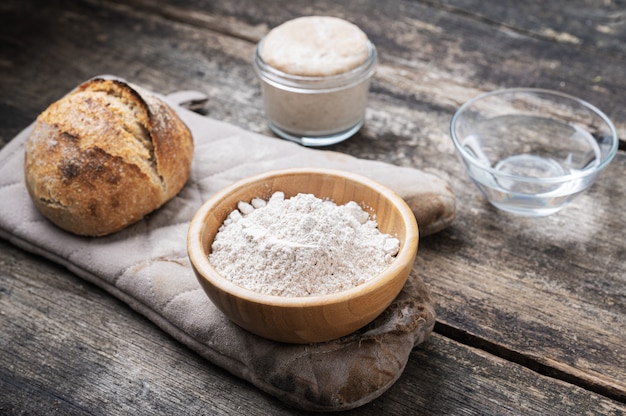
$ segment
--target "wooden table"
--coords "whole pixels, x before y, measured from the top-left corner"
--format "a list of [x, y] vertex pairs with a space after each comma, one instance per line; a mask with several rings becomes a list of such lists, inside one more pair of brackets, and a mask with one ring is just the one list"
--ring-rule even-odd
[[[452, 227], [421, 241], [415, 269], [431, 289], [437, 304], [438, 321], [431, 339], [414, 349], [400, 380], [382, 397], [346, 415], [533, 414], [625, 414], [626, 403], [626, 154], [623, 140], [618, 155], [597, 183], [561, 213], [541, 219], [517, 218], [492, 209], [471, 184], [456, 157], [448, 132], [451, 116], [461, 103], [483, 91], [515, 86], [543, 87], [570, 93], [594, 103], [612, 118], [622, 139], [626, 136], [626, 3], [622, 0], [583, 0], [540, 2], [459, 0], [311, 1], [90, 0], [62, 1], [8, 0], [0, 4], [0, 147], [7, 143], [48, 105], [82, 81], [99, 74], [115, 74], [162, 93], [193, 89], [209, 94], [208, 116], [270, 135], [264, 121], [259, 87], [250, 63], [254, 45], [270, 28], [296, 16], [313, 14], [336, 15], [357, 23], [379, 48], [380, 64], [373, 83], [366, 125], [357, 136], [331, 149], [360, 157], [419, 168], [448, 180], [458, 197], [458, 216]], [[131, 414], [301, 414], [186, 349], [124, 304], [58, 266], [0, 240], [0, 414], [120, 415]]]

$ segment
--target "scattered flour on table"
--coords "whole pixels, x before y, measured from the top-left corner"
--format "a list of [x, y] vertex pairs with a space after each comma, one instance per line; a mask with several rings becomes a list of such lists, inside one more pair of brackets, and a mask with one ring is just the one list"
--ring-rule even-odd
[[329, 200], [322, 200], [310, 194], [300, 194], [288, 199], [280, 192], [275, 192], [268, 201], [258, 198], [248, 202], [239, 202], [238, 209], [229, 214], [215, 237], [209, 259], [219, 272], [234, 283], [251, 290], [266, 294], [297, 297], [328, 294], [348, 289], [363, 283], [384, 270], [394, 259], [399, 250], [399, 239], [379, 231], [375, 220], [354, 201], [340, 206]]

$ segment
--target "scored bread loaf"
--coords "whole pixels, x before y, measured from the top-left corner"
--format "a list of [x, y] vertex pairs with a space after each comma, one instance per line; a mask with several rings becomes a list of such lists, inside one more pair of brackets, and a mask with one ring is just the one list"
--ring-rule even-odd
[[75, 234], [87, 236], [101, 236], [116, 232], [137, 221], [161, 206], [180, 191], [189, 177], [194, 147], [191, 132], [171, 107], [155, 96], [134, 85], [118, 80], [96, 78], [79, 85], [75, 90], [51, 105], [39, 115], [25, 148], [25, 172], [26, 186], [35, 206], [46, 217], [60, 227]]

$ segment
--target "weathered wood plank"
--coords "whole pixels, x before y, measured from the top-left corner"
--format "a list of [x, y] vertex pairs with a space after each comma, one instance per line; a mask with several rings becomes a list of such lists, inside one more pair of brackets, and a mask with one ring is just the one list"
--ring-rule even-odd
[[48, 414], [47, 410], [56, 410], [56, 414], [166, 414], [202, 414], [208, 409], [219, 412], [240, 411], [244, 414], [258, 414], [259, 408], [273, 412], [281, 409], [277, 401], [212, 365], [182, 346], [137, 314], [99, 289], [80, 280], [64, 269], [42, 259], [31, 257], [2, 241], [0, 283], [2, 312], [0, 320], [3, 331], [3, 353], [0, 357], [0, 388], [3, 397], [0, 412], [16, 413]]
[[[381, 67], [377, 76], [379, 88], [390, 87], [385, 93], [399, 99], [403, 107], [430, 106], [432, 111], [442, 104], [444, 109], [455, 108], [478, 91], [486, 91], [501, 87], [527, 86], [557, 89], [586, 99], [602, 108], [618, 125], [622, 136], [626, 135], [626, 115], [619, 103], [619, 93], [625, 86], [623, 66], [626, 56], [615, 53], [613, 46], [623, 48], [626, 30], [625, 10], [620, 3], [601, 0], [568, 2], [568, 7], [552, 4], [517, 4], [509, 1], [493, 5], [472, 1], [457, 1], [461, 5], [444, 7], [440, 4], [454, 4], [455, 0], [446, 1], [378, 2], [374, 4], [363, 1], [338, 4], [334, 2], [318, 2], [313, 6], [305, 0], [290, 1], [287, 5], [280, 1], [256, 2], [252, 0], [241, 0], [235, 8], [231, 4], [201, 0], [165, 1], [156, 6], [148, 0], [133, 0], [124, 4], [132, 4], [137, 12], [158, 12], [171, 19], [228, 34], [254, 42], [271, 28], [293, 17], [308, 14], [336, 15], [353, 21], [365, 30], [378, 47], [381, 57]], [[566, 41], [568, 32], [572, 38], [585, 37], [585, 44]], [[551, 31], [563, 29], [563, 36], [551, 35]], [[610, 28], [601, 29], [603, 21], [610, 22]], [[492, 15], [493, 19], [481, 18]]]
[[[0, 357], [0, 414], [112, 415], [143, 414], [177, 415], [184, 414], [236, 414], [257, 415], [306, 413], [286, 408], [278, 401], [202, 359], [166, 335], [155, 326], [98, 288], [82, 281], [64, 269], [41, 258], [30, 255], [0, 239], [0, 318], [2, 353]], [[431, 340], [415, 349], [401, 379], [381, 398], [346, 414], [350, 415], [525, 414], [569, 414], [580, 411], [592, 414], [618, 414], [624, 407], [619, 403], [577, 387], [542, 376], [484, 352], [435, 335]]]
[[[626, 155], [620, 153], [595, 185], [559, 214], [539, 219], [524, 219], [499, 212], [489, 205], [464, 175], [460, 167], [448, 177], [462, 205], [454, 225], [440, 234], [421, 240], [417, 263], [420, 274], [435, 293], [439, 307], [439, 321], [459, 330], [450, 335], [496, 351], [504, 356], [523, 361], [531, 367], [552, 367], [555, 375], [623, 399], [626, 386], [626, 333], [620, 329], [626, 327], [626, 249], [623, 236], [626, 225], [626, 215], [621, 202], [626, 194]], [[526, 358], [513, 358], [519, 352]]]
[[[7, 96], [25, 96], [32, 116], [16, 115], [6, 120], [15, 123], [7, 140], [51, 101], [85, 78], [104, 72], [114, 72], [163, 92], [181, 88], [193, 88], [215, 95], [211, 108], [215, 116], [257, 130], [266, 131], [260, 111], [260, 97], [254, 87], [256, 82], [250, 63], [254, 40], [261, 37], [269, 28], [297, 15], [312, 13], [341, 15], [362, 26], [377, 44], [381, 53], [381, 66], [375, 80], [376, 100], [382, 100], [388, 117], [396, 117], [405, 124], [402, 135], [415, 137], [415, 124], [436, 124], [424, 118], [441, 115], [440, 125], [458, 105], [479, 92], [506, 86], [533, 86], [558, 89], [583, 97], [603, 109], [616, 123], [622, 137], [626, 135], [626, 113], [620, 103], [620, 91], [624, 90], [623, 60], [609, 56], [594, 58], [590, 52], [571, 45], [529, 37], [462, 16], [458, 16], [418, 3], [393, 2], [371, 5], [366, 2], [352, 2], [348, 4], [318, 3], [314, 10], [306, 1], [292, 1], [287, 5], [269, 2], [239, 1], [236, 8], [226, 3], [193, 1], [159, 2], [163, 17], [155, 15], [153, 2], [134, 0], [123, 5], [113, 3], [101, 8], [82, 3], [72, 13], [47, 4], [22, 5], [19, 9], [3, 13], [2, 29], [10, 40], [4, 48], [8, 56], [3, 58], [9, 68], [21, 63], [20, 72], [9, 71], [7, 75], [14, 78]], [[37, 77], [37, 70], [44, 67], [60, 79], [52, 85], [43, 77]], [[23, 92], [22, 79], [30, 79], [39, 96], [28, 96], [30, 88]], [[142, 47], [134, 47], [127, 37], [130, 32], [135, 40], [140, 34]], [[221, 82], [226, 82], [233, 99], [226, 102]], [[215, 36], [223, 30], [240, 39]], [[173, 26], [165, 17], [176, 18], [182, 24]], [[70, 30], [60, 32], [57, 25], [63, 25]], [[50, 57], [50, 51], [57, 51], [58, 56]], [[82, 25], [85, 18], [91, 25]], [[72, 56], [82, 56], [78, 62]], [[97, 48], [100, 53], [89, 53]]]
[[462, 12], [479, 18], [542, 38], [573, 45], [589, 50], [593, 50], [592, 55], [598, 54], [599, 50], [609, 55], [617, 56], [621, 59], [626, 59], [626, 5], [622, 0], [578, 0], [568, 1], [566, 5], [558, 2], [529, 2], [501, 1], [491, 3], [486, 7], [484, 3], [478, 0], [432, 0], [432, 4], [437, 4], [454, 13]]

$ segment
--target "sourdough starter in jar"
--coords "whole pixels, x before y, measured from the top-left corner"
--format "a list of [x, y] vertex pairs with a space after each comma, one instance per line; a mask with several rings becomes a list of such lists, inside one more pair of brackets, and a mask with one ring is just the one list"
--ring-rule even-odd
[[359, 130], [363, 123], [367, 105], [369, 85], [377, 60], [376, 50], [363, 31], [353, 24], [341, 19], [332, 17], [311, 16], [291, 20], [273, 29], [257, 46], [254, 58], [254, 67], [261, 80], [265, 109], [269, 125], [278, 136], [310, 146], [328, 145], [347, 139]]

